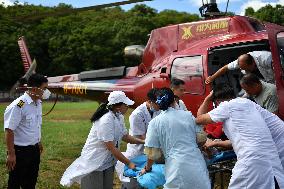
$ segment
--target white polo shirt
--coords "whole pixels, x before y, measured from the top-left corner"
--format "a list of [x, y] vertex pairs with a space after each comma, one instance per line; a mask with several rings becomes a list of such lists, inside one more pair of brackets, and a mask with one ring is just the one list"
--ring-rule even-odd
[[24, 94], [12, 102], [6, 109], [4, 113], [4, 129], [11, 129], [14, 133], [14, 144], [19, 146], [23, 146], [34, 145], [41, 141], [41, 136], [42, 114], [42, 107], [41, 100], [34, 102], [28, 94], [24, 92]]
[[[129, 133], [131, 136], [146, 135], [147, 129], [148, 129], [148, 125], [151, 120], [158, 115], [159, 115], [160, 111], [154, 112], [152, 118], [147, 108], [146, 103], [145, 101], [144, 103], [139, 106], [133, 111], [129, 117], [129, 121], [130, 125]], [[132, 155], [136, 156], [135, 155], [143, 154], [144, 152], [144, 145], [142, 144], [127, 144], [127, 149], [126, 154], [132, 156]]]
[[[271, 52], [267, 51], [254, 51], [247, 53], [250, 54], [253, 58], [259, 71], [262, 75], [263, 76], [265, 81], [269, 83], [275, 83], [274, 75], [272, 65], [272, 57]], [[228, 64], [228, 69], [231, 70], [239, 69], [238, 60], [236, 60]], [[242, 71], [243, 73], [247, 73], [243, 70]]]

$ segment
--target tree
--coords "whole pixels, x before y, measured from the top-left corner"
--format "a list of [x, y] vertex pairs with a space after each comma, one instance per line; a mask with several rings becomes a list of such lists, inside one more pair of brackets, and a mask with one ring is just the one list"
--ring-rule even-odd
[[248, 7], [245, 11], [245, 15], [248, 16], [249, 16], [253, 17], [255, 13], [254, 9], [252, 7]]
[[267, 6], [263, 7], [256, 11], [251, 7], [247, 8], [245, 11], [245, 15], [247, 16], [251, 16], [263, 21], [271, 22], [276, 24], [283, 25], [284, 25], [284, 6], [280, 5], [277, 5], [274, 7], [270, 5], [265, 5]]

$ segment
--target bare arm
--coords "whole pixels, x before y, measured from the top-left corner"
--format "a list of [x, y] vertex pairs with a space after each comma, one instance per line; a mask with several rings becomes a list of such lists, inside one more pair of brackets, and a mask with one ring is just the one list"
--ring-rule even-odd
[[228, 67], [228, 65], [226, 65], [221, 68], [211, 76], [208, 77], [205, 81], [206, 84], [210, 84], [211, 83], [218, 77], [219, 77], [224, 74], [229, 70]]
[[215, 123], [214, 122], [211, 118], [207, 112], [208, 112], [208, 106], [210, 105], [211, 101], [211, 100], [213, 97], [213, 91], [211, 91], [200, 106], [197, 113], [196, 124], [203, 125], [211, 123]]
[[144, 141], [145, 137], [144, 138], [144, 139], [137, 138], [132, 136], [128, 134], [127, 134], [123, 136], [122, 140], [125, 142], [133, 144], [143, 144], [146, 142]]
[[204, 147], [206, 148], [215, 147], [219, 147], [227, 149], [232, 149], [232, 142], [231, 144], [230, 140], [220, 141], [222, 140], [213, 140], [215, 141], [208, 139], [205, 144]]
[[138, 139], [145, 140], [146, 138], [146, 134], [144, 135], [136, 135], [135, 138], [140, 138]]
[[201, 115], [197, 117], [195, 121], [196, 121], [196, 124], [203, 125], [210, 124], [211, 123], [215, 123], [211, 118], [208, 113]]
[[211, 101], [213, 97], [213, 92], [212, 90], [206, 98], [205, 98], [203, 102], [200, 106], [197, 113], [197, 116], [199, 116], [203, 114], [206, 114], [208, 112], [208, 108], [211, 103]]
[[6, 165], [9, 171], [13, 170], [16, 164], [16, 158], [14, 146], [14, 134], [12, 130], [10, 129], [5, 129], [5, 138], [7, 149], [7, 156]]
[[141, 170], [140, 174], [142, 175], [146, 173], [146, 172], [150, 172], [152, 168], [153, 163], [154, 165], [154, 160], [152, 160], [148, 158], [147, 161], [147, 163], [145, 167], [143, 167], [145, 168]]
[[134, 164], [122, 154], [120, 150], [117, 149], [112, 141], [108, 142], [104, 142], [104, 143], [106, 146], [106, 147], [114, 156], [116, 158], [123, 163], [129, 166], [130, 169], [134, 169], [135, 168], [135, 164]]

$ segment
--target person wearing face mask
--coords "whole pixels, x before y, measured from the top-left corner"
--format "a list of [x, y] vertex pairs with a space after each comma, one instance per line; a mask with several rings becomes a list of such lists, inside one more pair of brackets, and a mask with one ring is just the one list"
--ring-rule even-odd
[[41, 100], [49, 97], [50, 93], [47, 88], [48, 86], [48, 82], [47, 78], [39, 74], [32, 74], [27, 83], [28, 89], [24, 94], [12, 102], [6, 109], [4, 113], [4, 120], [5, 138], [7, 149], [7, 154], [6, 165], [9, 172], [8, 187], [10, 189], [19, 189], [20, 187], [24, 189], [34, 189], [37, 181], [40, 159], [40, 155], [43, 150], [41, 142], [42, 109], [42, 102]]
[[147, 162], [145, 167], [141, 171], [141, 175], [152, 171], [153, 162], [161, 156], [161, 151], [164, 155], [165, 159], [165, 165], [164, 172], [166, 181], [163, 187], [166, 189], [171, 189], [175, 188], [182, 189], [187, 189], [191, 188], [198, 189], [211, 189], [208, 172], [205, 161], [201, 152], [198, 147], [198, 138], [197, 134], [201, 129], [201, 127], [195, 124], [195, 119], [190, 111], [177, 110], [175, 107], [174, 93], [168, 88], [162, 88], [160, 93], [156, 101], [162, 111], [159, 115], [150, 121], [145, 140], [145, 152], [147, 156]]
[[100, 105], [100, 106], [93, 115], [91, 119], [93, 125], [81, 153], [81, 156], [74, 161], [67, 169], [64, 173], [59, 184], [70, 187], [75, 182], [80, 183], [82, 189], [113, 189], [114, 167], [117, 160], [121, 161], [131, 169], [135, 169], [135, 164], [123, 155], [119, 149], [121, 140], [131, 143], [138, 144], [144, 144], [144, 140], [132, 137], [128, 134], [126, 129], [123, 115], [127, 112], [129, 105], [133, 105], [134, 101], [130, 100], [123, 91], [112, 91], [108, 98], [108, 102]]
[[[159, 89], [155, 88], [153, 88], [148, 91], [147, 96], [147, 101], [142, 104], [135, 109], [131, 114], [129, 117], [130, 128], [129, 131], [130, 135], [140, 139], [145, 140], [147, 130], [149, 122], [160, 113], [159, 108], [159, 107], [156, 103], [158, 92], [159, 94]], [[122, 162], [118, 162], [116, 166], [116, 171], [120, 180], [122, 181], [122, 187], [120, 188], [125, 188], [130, 189], [137, 188], [137, 184], [135, 181], [123, 176], [124, 165]], [[127, 149], [125, 153], [124, 151], [124, 155], [130, 159], [132, 159], [144, 153], [144, 145], [142, 144], [127, 144]]]

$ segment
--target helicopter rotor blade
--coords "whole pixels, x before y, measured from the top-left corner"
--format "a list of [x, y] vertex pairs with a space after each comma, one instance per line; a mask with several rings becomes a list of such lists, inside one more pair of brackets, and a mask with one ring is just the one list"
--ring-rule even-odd
[[23, 77], [24, 79], [28, 80], [31, 75], [34, 74], [36, 69], [37, 65], [36, 59], [33, 59], [33, 61], [29, 69], [25, 74]]
[[154, 1], [152, 0], [127, 0], [118, 2], [111, 3], [98, 5], [86, 7], [78, 8], [72, 8], [68, 9], [68, 8], [57, 11], [59, 12], [54, 12], [42, 14], [38, 15], [38, 14], [26, 16], [18, 17], [17, 16], [16, 20], [27, 21], [34, 21], [38, 20], [51, 16], [63, 16], [84, 11], [95, 10], [99, 10], [105, 8], [117, 6], [129, 4], [142, 2], [147, 1]]
[[36, 60], [34, 59], [30, 67], [23, 77], [20, 78], [13, 86], [10, 90], [10, 94], [13, 94], [11, 95], [15, 94], [16, 91], [19, 86], [24, 85], [32, 74], [36, 72], [35, 71], [37, 66]]

